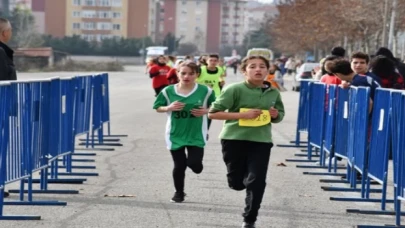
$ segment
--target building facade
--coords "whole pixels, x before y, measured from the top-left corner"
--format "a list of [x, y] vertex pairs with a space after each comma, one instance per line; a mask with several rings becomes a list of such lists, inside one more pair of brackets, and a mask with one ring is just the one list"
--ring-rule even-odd
[[244, 11], [246, 0], [161, 0], [162, 13], [162, 20], [161, 18], [163, 30], [160, 35], [163, 37], [169, 33], [173, 33], [176, 37], [181, 39], [180, 42], [185, 43], [189, 42], [195, 44], [203, 52], [218, 52], [221, 46], [230, 45], [240, 45], [243, 41], [243, 33]]
[[45, 29], [45, 33], [58, 37], [78, 35], [89, 41], [100, 41], [105, 38], [119, 37], [128, 38], [141, 38], [147, 36], [154, 37], [156, 28], [155, 13], [155, 5], [158, 0], [67, 0], [45, 0], [43, 9], [44, 13]]

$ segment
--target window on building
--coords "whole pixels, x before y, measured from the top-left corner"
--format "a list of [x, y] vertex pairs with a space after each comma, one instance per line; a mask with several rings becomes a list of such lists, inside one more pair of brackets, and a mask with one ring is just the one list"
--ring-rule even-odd
[[121, 25], [119, 24], [113, 24], [113, 30], [121, 30]]
[[97, 17], [102, 18], [110, 18], [110, 12], [108, 11], [102, 11], [98, 12], [99, 14], [99, 16]]
[[80, 29], [80, 23], [73, 23], [72, 28], [75, 29]]
[[79, 11], [73, 11], [73, 17], [80, 17], [81, 16], [81, 12]]
[[73, 0], [73, 5], [78, 6], [82, 5], [81, 4], [81, 0]]
[[85, 10], [87, 11], [82, 11], [82, 17], [87, 18], [96, 18], [97, 16], [97, 12], [95, 11], [89, 11]]
[[85, 1], [85, 5], [88, 6], [95, 6], [96, 5], [96, 1], [94, 0], [83, 0]]
[[97, 25], [96, 27], [96, 23], [90, 22], [87, 22], [83, 23], [83, 29], [88, 30], [92, 30], [96, 29]]
[[117, 7], [121, 7], [122, 5], [122, 0], [112, 0], [112, 6]]
[[97, 25], [97, 29], [100, 30], [111, 30], [111, 23], [103, 22], [99, 22]]
[[99, 6], [111, 6], [111, 0], [99, 0]]
[[121, 12], [113, 12], [113, 18], [121, 18]]

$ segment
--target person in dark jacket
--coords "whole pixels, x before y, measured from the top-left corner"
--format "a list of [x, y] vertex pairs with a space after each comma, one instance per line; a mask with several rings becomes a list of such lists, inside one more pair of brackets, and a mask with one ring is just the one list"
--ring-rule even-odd
[[[0, 81], [15, 80], [17, 80], [15, 67], [13, 61], [13, 55], [14, 51], [9, 47], [8, 47], [6, 43], [11, 39], [12, 33], [12, 28], [10, 23], [7, 19], [3, 18], [0, 18]], [[8, 197], [9, 193], [5, 191], [4, 192], [4, 197]]]
[[393, 54], [389, 49], [384, 47], [380, 47], [375, 54], [377, 56], [379, 55], [387, 57], [389, 59], [394, 62], [397, 70], [402, 77], [405, 77], [405, 64], [399, 61], [395, 58]]
[[12, 36], [12, 27], [10, 23], [7, 19], [3, 18], [0, 18], [0, 81], [17, 80], [16, 72], [13, 60], [13, 56], [14, 52], [7, 44], [10, 40]]

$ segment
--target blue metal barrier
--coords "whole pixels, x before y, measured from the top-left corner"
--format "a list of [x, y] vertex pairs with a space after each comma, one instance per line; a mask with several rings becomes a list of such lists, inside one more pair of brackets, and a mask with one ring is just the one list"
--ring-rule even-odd
[[[68, 133], [72, 136], [68, 136], [67, 143], [65, 152], [71, 150], [72, 152], [64, 157], [63, 162], [63, 166], [59, 166], [59, 168], [66, 168], [66, 172], [57, 174], [61, 176], [98, 176], [98, 173], [90, 172], [73, 172], [73, 169], [95, 169], [95, 166], [74, 166], [71, 164], [75, 161], [82, 162], [94, 162], [94, 159], [73, 159], [72, 156], [94, 156], [96, 153], [80, 153], [74, 148], [76, 136], [86, 135], [88, 141], [90, 134], [90, 130], [92, 106], [93, 105], [92, 96], [93, 76], [78, 76], [68, 80], [62, 80], [61, 100], [65, 100], [66, 104], [66, 112], [68, 113], [72, 112], [73, 119], [68, 119], [66, 125], [71, 124], [73, 127], [73, 131]], [[83, 181], [86, 179], [73, 179], [69, 181], [81, 180]], [[69, 118], [69, 114], [65, 116]], [[62, 114], [62, 121], [64, 120]], [[82, 147], [80, 150], [84, 150]]]
[[[66, 205], [66, 202], [50, 201], [41, 201], [33, 200], [33, 195], [37, 190], [33, 190], [33, 173], [40, 170], [46, 170], [48, 167], [47, 159], [48, 153], [48, 147], [46, 137], [49, 130], [48, 122], [49, 120], [49, 109], [46, 102], [49, 96], [50, 80], [33, 82], [15, 82], [11, 83], [9, 96], [7, 98], [11, 104], [11, 108], [9, 120], [10, 128], [10, 133], [8, 149], [6, 156], [7, 161], [5, 175], [6, 176], [5, 183], [11, 183], [16, 181], [20, 181], [20, 190], [11, 190], [9, 192], [20, 193], [19, 201], [6, 201], [2, 203], [5, 205], [35, 205], [52, 206], [57, 205], [62, 206]], [[28, 197], [27, 201], [24, 200], [24, 193], [28, 193]], [[24, 190], [26, 181], [28, 189]], [[3, 103], [5, 99], [0, 102]]]
[[[382, 210], [385, 210], [385, 202], [393, 202], [393, 200], [386, 200], [386, 196], [388, 164], [388, 160], [391, 131], [390, 114], [392, 94], [393, 94], [390, 90], [384, 89], [376, 89], [373, 105], [372, 120], [370, 129], [371, 135], [369, 147], [366, 153], [365, 153], [360, 156], [355, 154], [355, 159], [361, 161], [355, 162], [360, 169], [367, 169], [367, 172], [363, 174], [361, 183], [366, 185], [365, 190], [362, 190], [361, 198], [342, 198], [341, 200], [349, 201], [368, 202], [381, 202]], [[375, 181], [383, 186], [382, 191], [382, 197], [371, 199], [369, 198], [371, 180]], [[354, 213], [361, 213], [361, 210], [353, 209], [349, 209], [346, 211]], [[364, 163], [360, 164], [362, 160], [359, 159], [363, 159]], [[363, 167], [359, 166], [363, 164]]]
[[[351, 87], [349, 93], [349, 123], [348, 128], [349, 128], [347, 161], [348, 162], [347, 177], [350, 183], [350, 188], [332, 187], [327, 187], [323, 186], [322, 189], [326, 191], [336, 191], [357, 192], [361, 192], [362, 197], [364, 197], [366, 190], [367, 165], [368, 157], [367, 158], [368, 151], [368, 138], [369, 114], [370, 88], [366, 87]], [[357, 172], [362, 174], [361, 189], [357, 189]], [[382, 189], [370, 189], [369, 192], [382, 192]], [[346, 200], [346, 198], [341, 198], [333, 197], [333, 200]]]
[[[4, 201], [4, 188], [7, 183], [29, 177], [28, 169], [30, 164], [28, 158], [25, 156], [30, 154], [19, 154], [21, 146], [17, 148], [16, 143], [18, 140], [27, 139], [27, 134], [19, 134], [18, 138], [14, 137], [18, 134], [17, 129], [12, 129], [15, 127], [15, 123], [21, 120], [18, 108], [17, 98], [17, 83], [10, 87], [10, 84], [2, 82], [0, 85], [0, 98], [3, 98], [0, 104], [0, 130], [3, 134], [0, 134], [0, 139], [2, 143], [0, 145], [0, 214], [0, 220], [38, 220], [42, 218], [40, 216], [18, 215], [4, 215], [4, 205], [7, 205]], [[25, 149], [30, 149], [30, 147], [25, 144], [24, 143]], [[28, 125], [23, 127], [29, 127]], [[23, 160], [25, 163], [21, 163]]]
[[[93, 77], [93, 87], [92, 99], [93, 103], [92, 110], [92, 121], [90, 133], [90, 137], [87, 137], [84, 141], [86, 141], [78, 145], [86, 145], [87, 148], [90, 143], [92, 149], [99, 145], [107, 146], [122, 146], [122, 143], [116, 143], [121, 140], [112, 138], [104, 139], [104, 125], [108, 123], [108, 133], [107, 137], [113, 137], [110, 133], [110, 120], [109, 107], [108, 74], [100, 74]], [[118, 135], [117, 137], [126, 137], [126, 135]]]
[[[371, 144], [378, 147], [383, 152], [379, 153], [376, 149], [374, 153], [370, 151], [370, 159], [369, 176], [382, 182], [386, 181], [388, 169], [388, 158], [390, 149], [392, 149], [392, 155], [394, 167], [393, 180], [394, 178], [394, 211], [389, 210], [385, 210], [385, 204], [389, 200], [385, 200], [386, 194], [385, 196], [386, 187], [385, 187], [381, 201], [382, 202], [381, 209], [383, 210], [351, 210], [356, 213], [369, 214], [392, 215], [396, 215], [395, 225], [374, 226], [370, 225], [361, 225], [357, 227], [401, 227], [401, 218], [404, 214], [401, 210], [401, 201], [405, 200], [404, 196], [405, 170], [405, 156], [402, 154], [405, 149], [404, 139], [405, 135], [405, 96], [402, 92], [397, 90], [385, 91], [381, 90], [379, 95], [376, 94], [382, 103], [387, 102], [387, 96], [385, 93], [390, 92], [389, 103], [390, 103], [389, 110], [390, 110], [389, 115], [385, 115], [386, 108], [386, 104], [384, 104], [383, 112], [380, 111], [380, 116], [384, 116], [384, 121], [379, 121], [377, 126], [373, 126], [373, 131], [381, 131], [380, 134], [384, 134], [382, 138], [377, 138], [375, 134], [373, 135]], [[380, 162], [376, 162], [378, 157], [382, 159]], [[382, 139], [387, 135], [388, 140]], [[385, 140], [383, 142], [374, 142], [374, 140], [379, 141]], [[389, 124], [389, 128], [385, 126]], [[384, 130], [388, 128], [388, 132]], [[378, 110], [376, 112], [378, 115]]]
[[105, 73], [101, 75], [102, 77], [102, 89], [103, 93], [102, 112], [102, 120], [103, 124], [107, 124], [107, 135], [104, 135], [104, 137], [126, 137], [129, 135], [112, 135], [111, 132], [111, 128], [110, 109], [110, 102], [109, 97], [110, 99], [109, 92], [109, 74], [107, 73]]
[[[325, 95], [326, 89], [325, 84], [312, 82], [309, 85], [309, 94], [307, 102], [309, 105], [306, 111], [306, 117], [304, 117], [308, 119], [308, 136], [307, 155], [307, 159], [288, 159], [285, 161], [296, 162], [314, 162], [317, 160], [312, 160], [312, 153], [314, 146], [317, 150], [321, 150], [321, 159], [322, 161], [323, 139], [324, 133], [325, 101]], [[313, 168], [316, 166], [308, 166], [305, 168]], [[310, 174], [312, 173], [306, 172], [304, 174]]]
[[349, 95], [349, 90], [339, 87], [337, 93], [337, 103], [335, 135], [334, 144], [335, 145], [334, 154], [337, 157], [347, 159], [348, 141], [348, 129], [349, 121], [348, 123]]
[[297, 121], [296, 133], [296, 137], [295, 141], [291, 141], [292, 145], [290, 144], [287, 145], [277, 144], [278, 147], [302, 147], [306, 148], [307, 146], [300, 144], [307, 143], [306, 141], [301, 141], [301, 133], [308, 133], [309, 121], [309, 92], [310, 94], [309, 88], [309, 84], [314, 81], [312, 80], [302, 80], [301, 83], [300, 88], [299, 103]]
[[394, 199], [395, 201], [396, 227], [401, 225], [401, 215], [404, 215], [401, 211], [401, 201], [405, 201], [405, 157], [403, 152], [405, 151], [405, 143], [403, 139], [405, 138], [405, 94], [401, 94], [401, 100], [400, 105], [394, 107], [394, 105], [397, 105], [399, 99], [393, 98], [393, 107], [392, 107], [393, 119], [394, 124], [398, 122], [398, 125], [393, 125], [393, 136], [392, 140], [393, 148], [394, 172], [394, 183], [396, 187]]

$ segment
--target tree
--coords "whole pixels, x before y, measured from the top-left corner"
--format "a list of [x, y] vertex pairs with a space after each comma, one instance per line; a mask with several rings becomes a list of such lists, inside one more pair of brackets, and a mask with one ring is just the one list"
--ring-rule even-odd
[[179, 43], [181, 39], [182, 38], [176, 38], [173, 34], [169, 32], [164, 38], [163, 41], [163, 45], [167, 47], [168, 47], [168, 52], [170, 53], [174, 53], [177, 49], [179, 47]]
[[243, 47], [244, 45], [247, 49], [256, 48], [270, 48], [271, 44], [271, 40], [269, 34], [266, 33], [265, 28], [260, 28], [259, 30], [253, 31], [248, 33], [245, 37], [243, 41]]
[[[330, 48], [336, 45], [342, 45], [347, 49], [349, 53], [354, 50], [363, 51], [369, 53], [373, 53], [379, 46], [384, 39], [382, 34], [387, 33], [385, 29], [390, 18], [384, 18], [384, 15], [392, 15], [385, 12], [385, 1], [377, 0], [330, 0], [326, 1], [310, 0], [285, 0], [278, 2], [277, 7], [279, 13], [277, 17], [272, 19], [268, 19], [266, 23], [266, 32], [271, 35], [274, 46], [280, 51], [292, 53], [311, 51], [315, 54], [319, 54], [324, 55], [329, 53]], [[395, 9], [398, 13], [395, 19], [394, 33], [396, 36], [405, 29], [405, 1], [398, 1], [398, 5]], [[386, 12], [394, 10], [391, 3], [387, 5], [391, 8]]]
[[43, 40], [38, 32], [36, 32], [35, 25], [35, 21], [33, 16], [30, 10], [25, 9], [21, 9], [16, 7], [11, 14], [11, 16], [9, 19], [11, 24], [13, 28], [13, 37], [11, 41], [10, 46], [21, 47], [25, 48], [30, 47], [39, 47], [43, 44]]
[[198, 48], [195, 44], [191, 43], [184, 43], [180, 44], [177, 50], [177, 51], [179, 55], [193, 55], [198, 53]]

